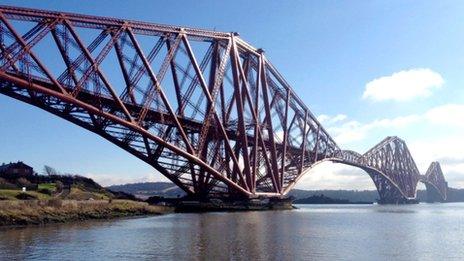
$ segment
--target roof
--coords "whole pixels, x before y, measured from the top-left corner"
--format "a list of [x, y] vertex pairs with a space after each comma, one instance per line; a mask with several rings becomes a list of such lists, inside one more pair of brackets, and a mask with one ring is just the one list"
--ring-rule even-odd
[[13, 163], [4, 164], [0, 165], [0, 171], [7, 170], [11, 168], [28, 168], [32, 169], [33, 168], [29, 166], [21, 161], [17, 161], [19, 162]]

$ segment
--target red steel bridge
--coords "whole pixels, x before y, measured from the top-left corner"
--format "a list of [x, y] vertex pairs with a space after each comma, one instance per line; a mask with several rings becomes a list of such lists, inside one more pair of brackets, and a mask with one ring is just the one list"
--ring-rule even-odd
[[396, 137], [389, 137], [362, 155], [352, 151], [341, 150], [261, 50], [249, 45], [236, 34], [103, 17], [4, 6], [0, 6], [0, 93], [47, 111], [97, 134], [149, 164], [190, 195], [198, 197], [226, 197], [235, 198], [284, 197], [295, 185], [297, 181], [315, 165], [326, 160], [358, 167], [366, 171], [375, 183], [382, 203], [400, 203], [415, 199], [419, 180], [442, 201], [446, 200], [447, 185], [438, 163], [433, 163], [425, 175], [420, 174], [404, 141]]

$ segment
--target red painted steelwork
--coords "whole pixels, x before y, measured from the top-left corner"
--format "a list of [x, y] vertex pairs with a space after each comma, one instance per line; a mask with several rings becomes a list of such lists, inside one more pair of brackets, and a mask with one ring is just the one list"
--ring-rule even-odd
[[[262, 52], [248, 44], [235, 34], [109, 18], [23, 8], [0, 6], [0, 93], [36, 106], [74, 123], [101, 136], [146, 162], [188, 193], [202, 197], [211, 196], [224, 196], [249, 198], [261, 196], [274, 197], [284, 196], [304, 173], [319, 161], [332, 160], [362, 167], [372, 176], [379, 190], [391, 191], [408, 198], [414, 196], [419, 173], [404, 143], [396, 139], [390, 140], [397, 145], [378, 146], [358, 159], [363, 161], [355, 164], [343, 158], [344, 154], [330, 136]], [[406, 162], [409, 167], [405, 169], [390, 169], [398, 159]], [[388, 165], [377, 165], [381, 158]]]

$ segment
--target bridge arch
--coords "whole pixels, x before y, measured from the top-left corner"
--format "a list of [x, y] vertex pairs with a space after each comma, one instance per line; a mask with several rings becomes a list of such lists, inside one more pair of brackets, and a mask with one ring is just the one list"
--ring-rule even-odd
[[[348, 150], [342, 150], [338, 151], [332, 156], [321, 160], [321, 162], [326, 161], [330, 161], [357, 167], [365, 171], [372, 179], [378, 191], [380, 199], [379, 203], [392, 203], [396, 204], [401, 203], [414, 202], [417, 195], [417, 184], [421, 178], [419, 171], [409, 151], [405, 142], [401, 139], [395, 136], [389, 136], [370, 149], [362, 155], [354, 151]], [[438, 175], [433, 176], [429, 173], [428, 177], [438, 177]]]
[[362, 165], [352, 162], [335, 157], [331, 158], [327, 158], [317, 162], [311, 167], [311, 169], [315, 168], [319, 165], [328, 162], [345, 165], [357, 168], [363, 170], [364, 173], [367, 174], [373, 183], [377, 191], [379, 198], [379, 203], [384, 204], [399, 204], [408, 202], [412, 198], [409, 198], [405, 195], [400, 187], [389, 177], [381, 171], [371, 167]]

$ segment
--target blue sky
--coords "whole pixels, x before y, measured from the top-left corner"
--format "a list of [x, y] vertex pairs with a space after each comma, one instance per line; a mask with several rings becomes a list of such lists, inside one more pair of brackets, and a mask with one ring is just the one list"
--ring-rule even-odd
[[[363, 152], [388, 135], [396, 135], [406, 140], [421, 171], [425, 171], [431, 160], [441, 160], [444, 172], [451, 186], [464, 188], [464, 76], [463, 72], [464, 64], [464, 2], [458, 1], [206, 1], [0, 1], [1, 4], [57, 10], [203, 28], [229, 32], [238, 31], [241, 37], [253, 45], [265, 49], [267, 56], [333, 136], [341, 147]], [[42, 111], [0, 95], [0, 162], [23, 160], [40, 172], [46, 163], [64, 172], [88, 175], [105, 184], [162, 179], [151, 167], [99, 137]], [[358, 170], [338, 165], [326, 164], [316, 168], [301, 181], [300, 188], [334, 188], [375, 189], [369, 177]]]

